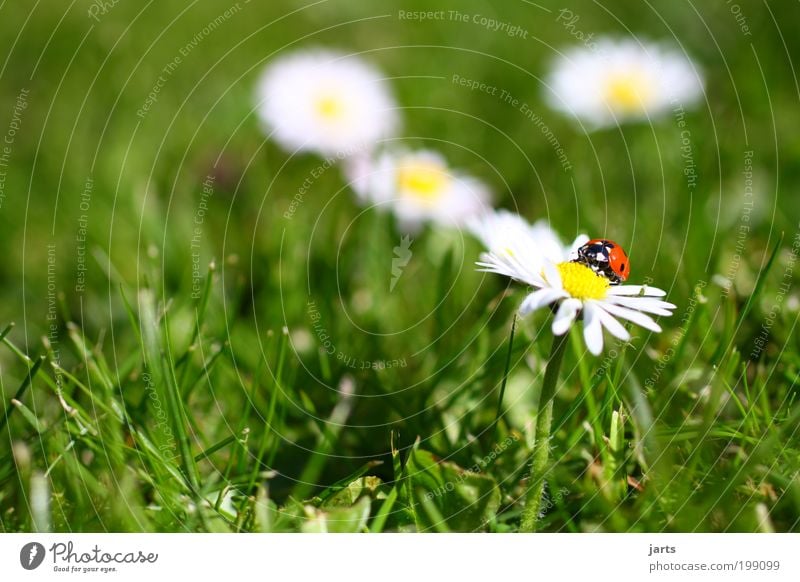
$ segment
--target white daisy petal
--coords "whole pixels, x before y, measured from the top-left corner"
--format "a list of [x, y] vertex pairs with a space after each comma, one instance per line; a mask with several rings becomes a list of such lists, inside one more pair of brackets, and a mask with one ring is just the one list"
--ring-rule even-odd
[[502, 209], [469, 220], [467, 225], [469, 229], [484, 245], [490, 251], [495, 252], [524, 250], [527, 245], [535, 242], [531, 236], [529, 225], [521, 216]]
[[[638, 311], [649, 314], [659, 316], [665, 316], [667, 317], [673, 314], [671, 311], [650, 306], [646, 305], [631, 305], [627, 306]], [[617, 305], [625, 305], [621, 303], [614, 303]]]
[[606, 302], [607, 303], [603, 303], [603, 308], [612, 315], [614, 315], [630, 321], [640, 326], [655, 332], [660, 332], [661, 328], [654, 320], [647, 315], [638, 311], [625, 307]]
[[521, 268], [532, 275], [544, 285], [541, 276], [544, 261], [549, 260], [556, 263], [564, 260], [561, 250], [561, 242], [549, 226], [541, 222], [531, 226], [520, 216], [505, 210], [498, 210], [484, 214], [468, 221], [467, 225], [470, 231], [481, 240], [487, 250], [515, 264], [515, 268]]
[[538, 309], [554, 302], [559, 299], [567, 296], [566, 292], [552, 289], [547, 288], [540, 289], [528, 295], [523, 301], [519, 309], [520, 315], [525, 316]]
[[673, 304], [646, 297], [611, 296], [606, 298], [606, 301], [619, 305], [647, 313], [665, 316], [671, 316], [673, 312], [669, 311], [677, 306]]
[[552, 326], [552, 332], [556, 335], [562, 335], [568, 331], [575, 319], [582, 305], [581, 301], [573, 298], [563, 300], [555, 316]]
[[662, 309], [675, 309], [676, 305], [659, 299], [645, 296], [612, 296], [607, 298], [608, 299], [625, 306], [645, 305]]
[[545, 286], [545, 282], [540, 273], [534, 270], [526, 264], [519, 260], [516, 255], [509, 253], [503, 253], [499, 257], [506, 262], [519, 273], [524, 275], [524, 281], [536, 286]]
[[528, 228], [532, 238], [536, 243], [535, 252], [543, 259], [556, 264], [568, 260], [568, 253], [560, 239], [547, 222], [543, 220], [539, 220]]
[[603, 347], [603, 338], [601, 321], [598, 308], [590, 302], [586, 302], [583, 307], [584, 333], [584, 338], [588, 349], [595, 356], [601, 354]]
[[623, 325], [607, 312], [604, 308], [604, 303], [597, 301], [599, 302], [590, 302], [602, 324], [612, 335], [623, 341], [630, 341], [630, 335]]
[[536, 287], [544, 287], [545, 283], [541, 277], [531, 272], [510, 257], [506, 256], [498, 256], [493, 253], [481, 253], [481, 261], [475, 263], [481, 268], [478, 270], [504, 275], [509, 277]]
[[547, 283], [552, 287], [558, 289], [563, 289], [563, 283], [559, 272], [557, 268], [553, 263], [549, 261], [545, 261], [544, 266], [543, 264], [544, 277]]
[[667, 294], [664, 290], [654, 287], [638, 285], [621, 285], [609, 287], [608, 295], [627, 296], [636, 296], [641, 295], [645, 297], [662, 297]]
[[481, 271], [491, 272], [504, 275], [514, 279], [526, 282], [526, 278], [525, 273], [519, 270], [504, 260], [491, 253], [482, 253], [480, 256], [480, 261], [476, 262], [476, 265], [479, 266]]

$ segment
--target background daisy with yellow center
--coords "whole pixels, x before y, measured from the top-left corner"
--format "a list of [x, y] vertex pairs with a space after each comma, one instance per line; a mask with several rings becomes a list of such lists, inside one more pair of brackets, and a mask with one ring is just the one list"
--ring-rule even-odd
[[374, 157], [362, 156], [355, 158], [348, 163], [348, 175], [352, 186], [363, 203], [376, 205], [380, 210], [391, 210], [405, 229], [415, 230], [428, 221], [451, 227], [461, 227], [470, 219], [490, 210], [491, 195], [484, 183], [457, 170], [451, 169], [442, 155], [431, 150], [394, 150], [383, 152]]
[[267, 66], [258, 83], [257, 93], [259, 118], [272, 138], [288, 151], [312, 151], [325, 155], [347, 156], [372, 147], [381, 140], [394, 135], [399, 124], [396, 105], [384, 76], [379, 71], [359, 57], [326, 50], [310, 49], [278, 57]]
[[553, 108], [586, 123], [589, 129], [611, 126], [624, 122], [655, 118], [678, 106], [688, 107], [696, 103], [703, 94], [703, 82], [697, 67], [689, 58], [676, 49], [653, 43], [646, 43], [631, 39], [617, 40], [604, 37], [590, 47], [576, 48], [568, 51], [558, 58], [546, 80], [546, 97]]

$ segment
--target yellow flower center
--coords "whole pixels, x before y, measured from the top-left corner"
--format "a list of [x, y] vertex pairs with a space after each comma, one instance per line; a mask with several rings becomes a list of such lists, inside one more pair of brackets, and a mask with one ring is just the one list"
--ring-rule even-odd
[[573, 297], [580, 299], [601, 299], [605, 297], [610, 284], [608, 279], [595, 273], [592, 269], [582, 264], [574, 262], [562, 262], [556, 266], [561, 276], [564, 289]]
[[449, 177], [442, 165], [434, 160], [421, 159], [417, 160], [411, 160], [401, 164], [399, 168], [397, 177], [399, 190], [403, 193], [412, 197], [423, 203], [432, 203], [438, 200], [444, 192], [449, 181]]
[[344, 111], [344, 107], [342, 101], [338, 96], [327, 94], [318, 97], [315, 103], [317, 113], [326, 121], [332, 121], [341, 117]]
[[631, 112], [642, 110], [653, 95], [653, 87], [648, 78], [640, 72], [632, 71], [624, 73], [617, 73], [608, 80], [606, 86], [606, 99], [609, 105], [622, 111]]

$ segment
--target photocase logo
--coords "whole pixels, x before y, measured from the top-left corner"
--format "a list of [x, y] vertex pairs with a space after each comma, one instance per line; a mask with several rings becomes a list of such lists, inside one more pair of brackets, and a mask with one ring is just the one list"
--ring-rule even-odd
[[45, 549], [43, 545], [37, 542], [30, 542], [23, 546], [20, 552], [20, 562], [23, 568], [27, 570], [33, 570], [40, 566], [45, 557]]
[[393, 247], [394, 257], [392, 260], [392, 277], [390, 283], [390, 292], [393, 291], [399, 279], [403, 272], [404, 267], [406, 267], [410, 260], [413, 254], [410, 249], [410, 247], [413, 242], [409, 235], [407, 235], [401, 238], [400, 245]]

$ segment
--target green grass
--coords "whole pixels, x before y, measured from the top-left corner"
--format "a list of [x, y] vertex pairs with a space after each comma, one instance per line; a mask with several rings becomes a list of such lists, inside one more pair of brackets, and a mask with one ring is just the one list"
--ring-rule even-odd
[[[525, 288], [473, 270], [481, 247], [473, 239], [427, 229], [414, 236], [411, 261], [390, 293], [393, 250], [403, 235], [390, 217], [359, 208], [336, 167], [323, 173], [290, 219], [283, 217], [297, 189], [320, 163], [314, 156], [290, 157], [264, 139], [252, 110], [253, 83], [268, 56], [286, 46], [327, 45], [362, 52], [389, 75], [403, 109], [406, 143], [440, 149], [452, 163], [491, 184], [497, 205], [549, 221], [567, 240], [581, 232], [618, 239], [632, 256], [634, 284], [650, 279], [679, 307], [657, 335], [636, 329], [629, 345], [610, 342], [600, 358], [587, 354], [579, 337], [570, 338], [555, 404], [543, 531], [798, 531], [800, 527], [800, 424], [797, 262], [800, 107], [793, 61], [800, 53], [800, 39], [791, 33], [797, 2], [740, 3], [753, 33], [744, 37], [727, 5], [647, 4], [573, 2], [582, 31], [678, 40], [705, 72], [708, 102], [687, 115], [698, 187], [688, 189], [675, 118], [586, 135], [544, 106], [540, 81], [554, 50], [577, 42], [555, 17], [561, 5], [470, 1], [442, 6], [523, 25], [530, 32], [527, 40], [452, 21], [413, 23], [397, 19], [398, 11], [429, 6], [422, 2], [355, 3], [333, 0], [290, 14], [300, 3], [245, 4], [184, 57], [144, 119], [136, 116], [163, 67], [232, 2], [119, 3], [97, 22], [87, 17], [88, 1], [67, 10], [57, 2], [0, 4], [0, 135], [4, 135], [21, 88], [30, 92], [7, 168], [0, 215], [1, 339], [0, 531], [517, 531], [526, 489], [534, 415], [551, 338], [546, 312], [518, 321], [511, 351], [508, 333]], [[501, 87], [540, 112], [567, 153], [573, 169], [565, 172], [540, 129], [498, 98], [451, 83], [453, 73]], [[215, 177], [194, 260], [191, 243], [204, 182]], [[78, 290], [80, 215], [87, 216], [86, 284]], [[744, 221], [745, 156], [752, 150], [754, 205]], [[89, 209], [79, 206], [91, 177]], [[503, 414], [495, 425], [503, 385]], [[56, 245], [48, 272], [48, 244]]]

